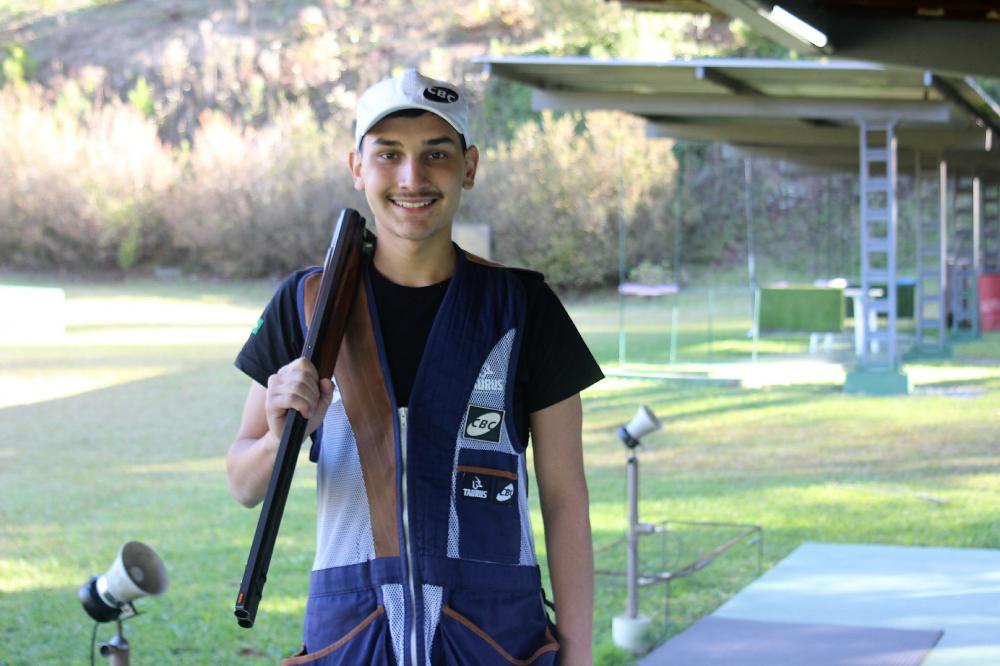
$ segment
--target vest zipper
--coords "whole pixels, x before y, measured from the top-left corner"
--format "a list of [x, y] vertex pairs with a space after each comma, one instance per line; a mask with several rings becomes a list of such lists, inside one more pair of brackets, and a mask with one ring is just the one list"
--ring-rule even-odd
[[407, 483], [407, 451], [408, 447], [407, 430], [407, 407], [400, 407], [398, 411], [400, 430], [401, 460], [402, 464], [401, 474], [403, 539], [407, 562], [407, 578], [412, 612], [410, 638], [410, 662], [412, 666], [418, 666], [417, 653], [417, 643], [416, 624], [417, 614], [412, 552], [410, 546], [408, 518]]

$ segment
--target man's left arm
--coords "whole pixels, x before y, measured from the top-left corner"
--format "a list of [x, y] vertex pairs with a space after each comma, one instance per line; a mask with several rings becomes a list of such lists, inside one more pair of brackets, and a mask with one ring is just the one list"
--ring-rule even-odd
[[548, 561], [561, 646], [559, 663], [563, 666], [590, 666], [592, 662], [592, 635], [594, 600], [594, 574], [588, 491], [584, 471], [582, 448], [582, 408], [579, 393], [553, 405], [535, 412], [530, 415], [535, 468], [543, 518]]

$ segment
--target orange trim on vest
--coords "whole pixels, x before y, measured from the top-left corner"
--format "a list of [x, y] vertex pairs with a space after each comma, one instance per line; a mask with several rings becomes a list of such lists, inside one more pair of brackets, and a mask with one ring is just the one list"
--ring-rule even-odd
[[441, 612], [460, 623], [487, 643], [504, 659], [515, 666], [527, 666], [546, 653], [559, 650], [559, 645], [547, 627], [546, 632], [546, 638], [548, 642], [540, 647], [528, 659], [519, 659], [514, 657], [507, 652], [492, 638], [465, 616], [446, 605], [441, 607]]
[[400, 554], [397, 507], [396, 462], [393, 410], [383, 378], [370, 315], [366, 290], [363, 281], [348, 320], [347, 326], [337, 361], [335, 375], [349, 422], [354, 433], [368, 500], [376, 557], [394, 557]]
[[505, 478], [516, 481], [518, 478], [518, 474], [504, 470], [484, 467], [465, 465], [459, 465], [455, 468], [457, 472], [464, 472], [476, 474], [480, 474]]
[[379, 617], [385, 614], [384, 608], [380, 605], [376, 610], [350, 631], [334, 643], [317, 652], [307, 654], [299, 656], [293, 656], [282, 660], [282, 666], [295, 666], [310, 663], [318, 660], [332, 653], [345, 645], [359, 634], [369, 625]]

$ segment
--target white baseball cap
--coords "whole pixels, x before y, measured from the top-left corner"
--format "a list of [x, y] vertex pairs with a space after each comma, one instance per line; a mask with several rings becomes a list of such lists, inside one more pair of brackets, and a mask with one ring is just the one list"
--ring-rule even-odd
[[468, 134], [468, 104], [462, 91], [450, 83], [429, 78], [412, 69], [407, 69], [398, 76], [382, 80], [368, 88], [361, 96], [358, 102], [355, 132], [356, 146], [360, 148], [363, 137], [374, 125], [387, 116], [395, 112], [408, 109], [420, 109], [436, 114], [450, 124], [463, 138], [467, 146], [471, 145]]

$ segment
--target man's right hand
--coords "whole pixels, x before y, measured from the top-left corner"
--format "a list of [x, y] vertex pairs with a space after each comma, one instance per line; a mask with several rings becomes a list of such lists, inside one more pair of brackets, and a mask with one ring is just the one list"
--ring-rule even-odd
[[334, 385], [330, 378], [320, 378], [314, 365], [307, 358], [298, 358], [280, 369], [268, 378], [265, 402], [265, 412], [268, 428], [273, 436], [280, 441], [285, 425], [287, 410], [294, 409], [308, 420], [306, 436], [312, 434], [320, 425], [332, 400]]
[[241, 503], [249, 507], [258, 504], [264, 497], [280, 444], [288, 409], [295, 409], [308, 418], [306, 436], [312, 434], [321, 423], [332, 400], [334, 385], [330, 378], [320, 379], [314, 365], [306, 359], [300, 358], [284, 366], [268, 378], [266, 387], [256, 382], [251, 382], [236, 438], [230, 447], [226, 457], [230, 492]]

